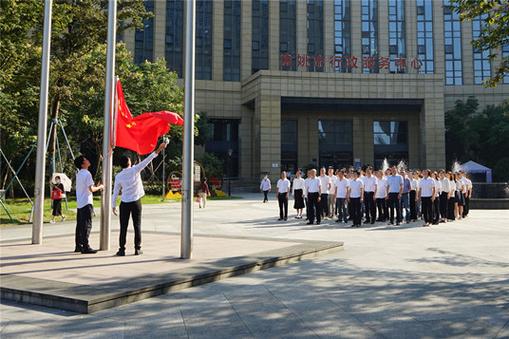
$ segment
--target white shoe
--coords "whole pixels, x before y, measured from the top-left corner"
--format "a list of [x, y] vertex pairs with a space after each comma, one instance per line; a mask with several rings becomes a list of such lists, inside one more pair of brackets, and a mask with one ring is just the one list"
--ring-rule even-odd
[[54, 220], [50, 220], [50, 224], [55, 224], [56, 222]]

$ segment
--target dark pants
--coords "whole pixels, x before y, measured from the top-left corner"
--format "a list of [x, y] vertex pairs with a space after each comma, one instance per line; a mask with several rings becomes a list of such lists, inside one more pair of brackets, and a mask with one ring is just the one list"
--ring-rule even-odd
[[466, 217], [468, 215], [469, 211], [469, 206], [470, 198], [465, 195], [465, 204], [463, 210], [463, 215], [461, 216]]
[[396, 215], [397, 223], [399, 223], [402, 221], [400, 205], [400, 200], [398, 197], [399, 193], [389, 193], [388, 198], [388, 202], [390, 213], [390, 223], [393, 224], [394, 222], [394, 213], [396, 210]]
[[402, 193], [401, 196], [400, 202], [401, 214], [403, 218], [403, 211], [405, 211], [405, 219], [408, 223], [410, 220], [409, 199], [409, 192], [405, 193]]
[[378, 212], [378, 217], [377, 221], [384, 221], [387, 219], [387, 215], [385, 214], [386, 210], [386, 202], [385, 198], [377, 198], [376, 200], [376, 204]]
[[288, 198], [287, 193], [278, 193], [278, 199], [279, 209], [280, 219], [286, 219], [288, 215]]
[[421, 197], [422, 209], [422, 211], [425, 223], [431, 223], [432, 221], [433, 216], [432, 213], [432, 202], [431, 197]]
[[309, 197], [306, 197], [305, 199], [306, 215], [306, 220], [309, 220], [310, 212], [310, 202]]
[[376, 208], [374, 198], [374, 192], [364, 192], [364, 200], [366, 219], [366, 223], [370, 223], [368, 222], [374, 223], [376, 218]]
[[350, 202], [352, 205], [352, 213], [353, 211], [352, 220], [354, 225], [361, 225], [362, 217], [361, 203], [360, 198], [350, 198]]
[[440, 195], [439, 199], [440, 207], [440, 215], [442, 219], [447, 219], [448, 217], [448, 213], [447, 209], [448, 205], [448, 193], [446, 192], [442, 192]]
[[141, 199], [133, 202], [121, 202], [120, 207], [120, 228], [119, 245], [120, 249], [125, 250], [126, 238], [128, 225], [131, 214], [135, 233], [135, 249], [141, 249], [141, 216], [142, 210]]
[[413, 190], [409, 192], [409, 196], [410, 216], [410, 220], [417, 220], [417, 209], [416, 196], [416, 192], [417, 191]]
[[264, 193], [264, 198], [263, 202], [269, 201], [268, 200], [268, 195], [269, 191], [267, 190], [262, 192]]
[[89, 236], [91, 231], [92, 225], [92, 218], [93, 206], [90, 204], [77, 209], [77, 219], [76, 226], [75, 243], [76, 247], [82, 249], [86, 249], [90, 248], [89, 241]]
[[433, 208], [433, 222], [434, 224], [438, 224], [440, 219], [440, 203], [439, 198], [435, 198], [435, 199], [432, 204]]
[[338, 216], [338, 220], [340, 220], [344, 222], [346, 222], [348, 217], [347, 208], [345, 200], [345, 198], [336, 198], [336, 215]]
[[349, 220], [352, 220], [353, 218], [353, 210], [351, 201], [350, 200], [347, 204], [348, 212]]
[[321, 194], [320, 209], [320, 213], [322, 217], [328, 216], [329, 214], [328, 198], [328, 194]]
[[453, 195], [452, 197], [448, 199], [448, 202], [447, 207], [448, 207], [447, 211], [448, 219], [451, 220], [455, 220], [455, 198]]
[[314, 193], [308, 193], [308, 198], [309, 214], [308, 218], [310, 223], [313, 223], [316, 215], [316, 218], [317, 222], [321, 222], [321, 217], [320, 213], [321, 207], [320, 209], [320, 204], [318, 201], [319, 194], [320, 193], [316, 192]]

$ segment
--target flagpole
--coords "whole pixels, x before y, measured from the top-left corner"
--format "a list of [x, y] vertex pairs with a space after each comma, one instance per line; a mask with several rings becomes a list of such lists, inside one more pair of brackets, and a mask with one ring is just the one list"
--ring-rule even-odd
[[184, 137], [183, 150], [182, 173], [183, 180], [182, 187], [182, 192], [181, 233], [181, 251], [180, 255], [182, 259], [190, 259], [192, 254], [193, 198], [193, 172], [194, 150], [194, 97], [195, 87], [194, 83], [195, 69], [195, 56], [194, 52], [195, 44], [195, 0], [188, 0], [186, 3], [186, 37], [185, 60], [185, 87], [184, 110]]
[[103, 170], [102, 179], [104, 186], [104, 190], [102, 195], [101, 208], [100, 241], [100, 250], [108, 251], [110, 247], [111, 219], [112, 164], [111, 129], [114, 101], [115, 61], [116, 27], [117, 0], [110, 0], [108, 3], [108, 20], [107, 53], [105, 92], [104, 121], [103, 144]]
[[33, 213], [32, 236], [32, 244], [40, 244], [42, 241], [43, 219], [44, 214], [45, 180], [46, 154], [45, 143], [46, 145], [47, 119], [48, 98], [49, 76], [49, 69], [51, 42], [52, 0], [45, 0], [44, 24], [43, 33], [43, 45], [41, 69], [41, 79], [39, 105], [38, 130], [35, 183], [34, 196], [35, 204]]

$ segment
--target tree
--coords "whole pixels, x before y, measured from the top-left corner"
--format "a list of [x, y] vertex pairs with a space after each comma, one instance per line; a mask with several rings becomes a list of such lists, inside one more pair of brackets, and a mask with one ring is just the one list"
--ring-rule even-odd
[[[505, 46], [509, 45], [509, 1], [505, 0], [451, 0], [454, 10], [459, 14], [462, 21], [468, 21], [480, 17], [484, 24], [481, 30], [480, 37], [476, 40], [472, 42], [473, 47], [480, 50], [491, 50], [490, 61], [493, 62], [497, 56], [497, 50], [501, 50]], [[491, 87], [495, 87], [501, 80], [505, 73], [509, 73], [509, 55], [505, 56], [501, 56], [501, 61], [494, 75], [486, 82], [486, 86]]]

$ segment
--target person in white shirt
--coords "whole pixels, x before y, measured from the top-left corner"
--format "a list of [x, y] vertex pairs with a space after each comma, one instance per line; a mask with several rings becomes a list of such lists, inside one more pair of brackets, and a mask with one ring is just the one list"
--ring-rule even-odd
[[434, 182], [435, 192], [435, 196], [433, 202], [433, 222], [432, 220], [433, 225], [438, 225], [440, 221], [440, 204], [439, 197], [441, 190], [441, 183], [439, 179], [438, 172], [434, 171], [432, 174], [432, 178]]
[[377, 189], [377, 182], [376, 178], [372, 174], [372, 168], [368, 167], [365, 172], [366, 174], [363, 181], [364, 185], [364, 198], [365, 214], [366, 218], [365, 222], [368, 223], [374, 224], [376, 218], [375, 193]]
[[432, 221], [432, 205], [435, 195], [435, 185], [433, 180], [430, 176], [430, 170], [423, 170], [423, 177], [420, 181], [419, 186], [419, 198], [421, 201], [422, 207], [422, 211], [424, 218], [424, 226], [429, 226]]
[[326, 174], [326, 170], [323, 166], [320, 170], [320, 177], [319, 177], [321, 184], [320, 208], [320, 212], [321, 218], [328, 217], [329, 215], [329, 211], [328, 198], [331, 186], [331, 178]]
[[391, 169], [391, 175], [387, 177], [388, 193], [388, 203], [390, 211], [390, 220], [389, 224], [394, 225], [394, 210], [396, 210], [396, 225], [400, 224], [402, 220], [400, 205], [401, 196], [403, 188], [403, 178], [397, 174], [397, 169], [395, 165]]
[[457, 214], [456, 218], [458, 219], [462, 219], [465, 202], [465, 186], [461, 172], [457, 172], [459, 173], [456, 173], [456, 199], [458, 207], [457, 210]]
[[469, 211], [470, 199], [472, 195], [473, 187], [472, 181], [470, 180], [465, 172], [461, 171], [463, 176], [463, 181], [465, 188], [464, 200], [465, 200], [462, 217], [464, 218], [468, 216]]
[[384, 222], [387, 220], [388, 216], [385, 214], [386, 210], [387, 188], [387, 179], [383, 178], [382, 171], [376, 171], [375, 174], [377, 180], [376, 185], [376, 191], [375, 196], [378, 213], [378, 217], [375, 221]]
[[73, 160], [77, 169], [79, 170], [76, 175], [76, 188], [77, 214], [75, 240], [75, 252], [80, 252], [83, 254], [95, 254], [97, 250], [92, 249], [89, 244], [89, 237], [92, 226], [93, 200], [93, 193], [104, 189], [104, 185], [95, 185], [91, 174], [88, 169], [91, 164], [89, 160], [82, 155], [81, 155]]
[[304, 200], [304, 196], [305, 180], [301, 177], [302, 173], [300, 169], [299, 168], [296, 172], [295, 178], [293, 179], [292, 192], [292, 193], [294, 197], [294, 209], [296, 209], [297, 213], [296, 219], [302, 219], [303, 208], [305, 207]]
[[348, 217], [348, 211], [346, 203], [349, 185], [349, 180], [345, 176], [346, 169], [338, 170], [334, 185], [336, 189], [336, 202], [335, 211], [338, 218], [336, 222], [342, 222], [347, 223]]
[[413, 222], [417, 221], [417, 194], [418, 188], [419, 174], [415, 171], [413, 171], [410, 175], [410, 190], [409, 194], [410, 216], [410, 221]]
[[321, 192], [322, 187], [321, 180], [316, 177], [316, 169], [310, 169], [308, 178], [305, 181], [305, 195], [306, 193], [309, 208], [308, 225], [313, 224], [316, 216], [317, 224], [320, 224], [321, 220], [320, 208]]
[[284, 220], [286, 221], [288, 216], [288, 198], [290, 190], [290, 182], [286, 176], [286, 171], [282, 171], [280, 178], [277, 182], [276, 194], [278, 199], [279, 211], [279, 221]]
[[356, 170], [354, 170], [353, 175], [353, 179], [349, 183], [349, 190], [348, 199], [352, 206], [352, 213], [353, 225], [350, 227], [361, 227], [362, 217], [361, 203], [363, 202], [364, 190], [364, 185], [362, 181], [359, 177], [360, 173]]
[[115, 181], [112, 198], [112, 208], [113, 214], [117, 215], [116, 201], [119, 194], [121, 195], [120, 212], [119, 220], [120, 224], [119, 245], [119, 249], [116, 256], [125, 256], [126, 235], [130, 217], [132, 217], [135, 234], [134, 240], [135, 244], [135, 255], [139, 255], [143, 253], [141, 250], [141, 220], [142, 208], [141, 199], [145, 194], [140, 174], [143, 169], [155, 159], [162, 150], [168, 145], [163, 141], [156, 150], [139, 163], [131, 166], [131, 159], [127, 156], [120, 157], [120, 165], [122, 169], [115, 177]]
[[444, 170], [440, 170], [439, 173], [439, 178], [441, 186], [440, 194], [438, 197], [439, 201], [440, 215], [440, 222], [447, 222], [448, 216], [448, 202], [450, 195], [450, 182], [448, 178], [447, 179], [446, 174]]
[[269, 177], [268, 179], [268, 175], [265, 175], [260, 184], [260, 189], [263, 193], [264, 194], [264, 198], [263, 203], [266, 203], [268, 200], [268, 193], [270, 192], [271, 188], [271, 183]]
[[455, 174], [450, 171], [447, 173], [447, 177], [449, 180], [449, 188], [448, 211], [448, 220], [453, 222], [456, 218], [457, 210], [456, 191], [456, 179]]
[[330, 179], [330, 188], [328, 198], [328, 216], [329, 218], [333, 218], [335, 210], [336, 194], [336, 188], [334, 184], [335, 179], [336, 177], [334, 174], [334, 168], [329, 166], [328, 171], [328, 175]]

